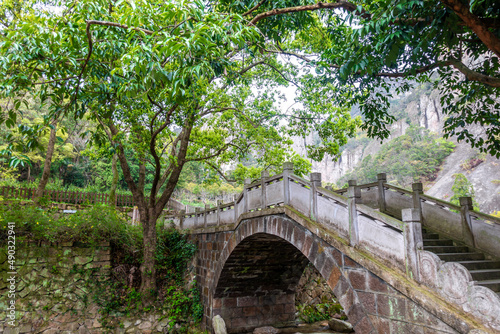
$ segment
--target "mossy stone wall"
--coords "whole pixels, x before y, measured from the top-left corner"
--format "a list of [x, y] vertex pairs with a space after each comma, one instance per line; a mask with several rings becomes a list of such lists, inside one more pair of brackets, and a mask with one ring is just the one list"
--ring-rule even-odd
[[0, 332], [25, 333], [58, 333], [62, 332], [73, 333], [79, 332], [86, 333], [90, 330], [100, 328], [98, 309], [91, 299], [91, 292], [96, 282], [109, 279], [111, 267], [110, 248], [109, 243], [101, 243], [92, 247], [82, 244], [70, 242], [55, 244], [40, 242], [16, 244], [16, 303], [15, 322], [16, 326], [12, 328], [8, 325], [7, 308], [9, 304], [7, 279], [9, 275], [6, 246], [0, 247]]

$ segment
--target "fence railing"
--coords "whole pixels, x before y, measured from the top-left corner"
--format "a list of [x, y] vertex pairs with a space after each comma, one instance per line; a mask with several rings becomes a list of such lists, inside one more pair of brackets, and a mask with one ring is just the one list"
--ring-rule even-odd
[[[105, 193], [94, 193], [74, 191], [56, 190], [50, 190], [46, 189], [43, 196], [47, 198], [49, 201], [73, 204], [112, 204], [110, 201], [109, 194]], [[2, 186], [0, 189], [0, 195], [5, 199], [10, 199], [14, 198], [19, 199], [32, 199], [37, 188], [30, 188], [24, 187], [20, 188], [9, 186]], [[135, 204], [132, 195], [127, 195], [117, 194], [115, 205], [119, 207], [133, 207]], [[170, 199], [167, 205], [167, 208], [177, 211], [186, 210], [190, 208], [174, 199]]]
[[[235, 223], [241, 214], [277, 206], [290, 205], [302, 213], [327, 225], [331, 225], [340, 235], [350, 239], [351, 244], [363, 243], [366, 248], [371, 248], [386, 238], [372, 238], [372, 235], [377, 235], [375, 225], [391, 227], [382, 231], [404, 232], [402, 210], [409, 209], [417, 210], [420, 217], [420, 223], [449, 237], [496, 256], [500, 253], [500, 245], [497, 241], [500, 236], [500, 219], [473, 210], [470, 198], [462, 198], [459, 206], [425, 195], [421, 183], [414, 183], [412, 191], [387, 184], [385, 174], [379, 174], [377, 182], [358, 186], [354, 180], [349, 181], [349, 188], [333, 191], [330, 187], [321, 187], [321, 173], [312, 173], [309, 181], [292, 174], [293, 168], [285, 164], [283, 173], [270, 177], [264, 173], [261, 179], [245, 185], [243, 192], [232, 202], [225, 204], [218, 202], [216, 207], [201, 209], [189, 213], [183, 212], [170, 218], [182, 228], [196, 229]], [[402, 244], [394, 247], [399, 248], [403, 245], [401, 237], [392, 236]], [[387, 253], [395, 254], [396, 248]], [[367, 233], [373, 228], [373, 234]]]

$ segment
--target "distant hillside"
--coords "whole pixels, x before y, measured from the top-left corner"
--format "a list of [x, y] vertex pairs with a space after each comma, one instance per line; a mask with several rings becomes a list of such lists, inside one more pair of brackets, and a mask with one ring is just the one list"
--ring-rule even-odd
[[[335, 163], [329, 156], [320, 162], [313, 162], [313, 171], [322, 173], [323, 181], [339, 186], [343, 185], [348, 178], [356, 179], [360, 182], [373, 182], [377, 172], [394, 172], [389, 180], [394, 183], [409, 187], [413, 179], [424, 182], [426, 193], [432, 196], [443, 199], [449, 199], [453, 194], [451, 190], [454, 180], [454, 174], [459, 173], [464, 174], [474, 187], [476, 198], [481, 210], [488, 213], [500, 210], [500, 160], [488, 155], [481, 154], [466, 143], [457, 143], [454, 139], [450, 139], [456, 146], [454, 150], [449, 152], [443, 157], [438, 146], [432, 146], [441, 141], [443, 124], [445, 119], [437, 92], [432, 90], [430, 84], [425, 84], [417, 87], [410, 93], [392, 100], [390, 113], [398, 120], [392, 125], [390, 138], [381, 143], [368, 137], [363, 133], [359, 133], [357, 137], [352, 139], [342, 149], [341, 157]], [[432, 143], [429, 136], [424, 136], [425, 143], [414, 141], [407, 136], [402, 139], [396, 139], [406, 134], [408, 129], [414, 129], [418, 127], [425, 129], [434, 138]], [[314, 134], [304, 138], [296, 139], [295, 149], [301, 154], [305, 154], [304, 145], [314, 143]], [[406, 143], [408, 151], [415, 152], [417, 146], [426, 151], [416, 158], [428, 162], [421, 168], [416, 168], [415, 153], [404, 152], [404, 146], [403, 139], [412, 142]], [[480, 136], [482, 128], [470, 129]], [[424, 174], [415, 176], [415, 172]], [[436, 169], [432, 170], [437, 162]], [[399, 168], [399, 172], [394, 174]]]

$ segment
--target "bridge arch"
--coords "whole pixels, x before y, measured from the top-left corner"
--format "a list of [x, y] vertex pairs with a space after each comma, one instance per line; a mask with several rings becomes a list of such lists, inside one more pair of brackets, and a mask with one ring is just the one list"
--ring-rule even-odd
[[[372, 333], [375, 328], [358, 294], [350, 280], [355, 279], [354, 286], [359, 286], [361, 280], [367, 281], [367, 271], [355, 262], [285, 215], [275, 215], [256, 218], [243, 221], [229, 238], [216, 265], [213, 280], [209, 289], [212, 293], [211, 300], [211, 317], [218, 314], [223, 317], [230, 332], [246, 332], [260, 326], [293, 324], [295, 320], [295, 289], [307, 263], [312, 263], [333, 291], [358, 333]], [[378, 277], [371, 275], [369, 279], [373, 289], [387, 289]]]
[[[441, 316], [446, 318], [446, 314], [439, 314], [440, 318], [415, 302], [410, 296], [395, 289], [389, 279], [391, 274], [382, 274], [383, 280], [359, 263], [365, 261], [360, 258], [356, 261], [341, 250], [351, 248], [340, 238], [323, 240], [320, 226], [308, 224], [308, 220], [280, 208], [253, 213], [232, 226], [207, 228], [189, 235], [198, 245], [195, 267], [198, 285], [201, 289], [204, 308], [204, 318], [203, 323], [206, 329], [212, 330], [211, 319], [218, 314], [222, 315], [230, 333], [247, 332], [256, 327], [293, 321], [294, 307], [294, 289], [300, 276], [300, 268], [309, 262], [315, 266], [328, 283], [339, 300], [356, 332], [364, 334], [373, 333], [459, 333], [441, 320]], [[286, 272], [279, 280], [271, 281], [267, 288], [261, 287], [258, 294], [249, 292], [257, 285], [254, 281], [251, 289], [240, 288], [243, 284], [252, 278], [250, 274], [258, 276], [258, 271], [251, 268], [251, 264], [259, 263], [254, 254], [245, 258], [244, 253], [263, 242], [269, 246], [267, 252], [269, 258], [273, 249], [281, 250], [277, 254], [284, 258], [286, 254], [293, 259], [286, 263], [296, 268], [281, 269]]]

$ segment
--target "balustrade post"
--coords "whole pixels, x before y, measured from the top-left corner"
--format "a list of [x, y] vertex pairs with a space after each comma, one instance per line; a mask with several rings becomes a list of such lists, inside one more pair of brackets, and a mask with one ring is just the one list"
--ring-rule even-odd
[[244, 211], [243, 213], [249, 212], [248, 191], [249, 193], [248, 187], [251, 183], [251, 179], [247, 178], [244, 181], [243, 197], [244, 205]]
[[473, 209], [473, 203], [471, 197], [459, 197], [460, 209], [461, 216], [462, 232], [462, 238], [465, 244], [472, 247], [475, 247], [475, 242], [474, 237], [472, 231], [472, 222], [471, 218], [470, 213]]
[[384, 184], [388, 181], [387, 180], [386, 173], [379, 173], [378, 175], [377, 173], [378, 191], [378, 203], [380, 212], [386, 212], [385, 190], [385, 188]]
[[195, 219], [194, 224], [195, 228], [199, 227], [198, 226], [199, 218], [200, 208], [195, 208], [195, 217], [194, 221]]
[[283, 201], [284, 205], [289, 205], [290, 203], [290, 183], [289, 178], [293, 173], [293, 169], [294, 167], [292, 162], [285, 162], [283, 165], [283, 181], [284, 197]]
[[422, 211], [420, 196], [423, 194], [423, 187], [422, 183], [418, 182], [419, 183], [413, 183], [412, 186], [412, 194], [413, 208], [417, 210], [418, 210], [420, 217], [421, 224], [424, 225], [424, 221]]
[[423, 241], [422, 232], [421, 215], [419, 210], [414, 208], [402, 209], [402, 219], [404, 223], [404, 230], [405, 254], [406, 270], [407, 276], [417, 281], [420, 281], [420, 276], [418, 264], [418, 251], [423, 249]]
[[261, 207], [262, 209], [266, 209], [267, 207], [267, 203], [266, 186], [266, 182], [269, 177], [269, 172], [267, 171], [262, 171], [261, 174], [261, 199]]
[[236, 195], [235, 194], [233, 198], [234, 208], [234, 222], [235, 224], [238, 218], [237, 200], [238, 196]]
[[221, 225], [220, 224], [220, 209], [222, 202], [222, 200], [217, 200], [217, 213], [216, 218], [217, 226]]
[[182, 230], [183, 230], [183, 226], [185, 217], [184, 217], [186, 213], [186, 210], [180, 210], [179, 221], [179, 229]]
[[211, 207], [207, 204], [205, 204], [205, 208], [203, 212], [203, 219], [204, 227], [207, 227], [208, 212], [210, 208]]
[[310, 194], [310, 215], [311, 219], [316, 220], [317, 220], [318, 207], [317, 206], [317, 188], [322, 186], [321, 185], [321, 173], [311, 173], [310, 176], [311, 189]]
[[349, 231], [350, 245], [353, 246], [357, 245], [359, 242], [359, 232], [356, 202], [360, 200], [361, 194], [360, 190], [357, 186], [355, 180], [349, 180], [348, 183], [349, 186], [347, 191], [349, 216]]

